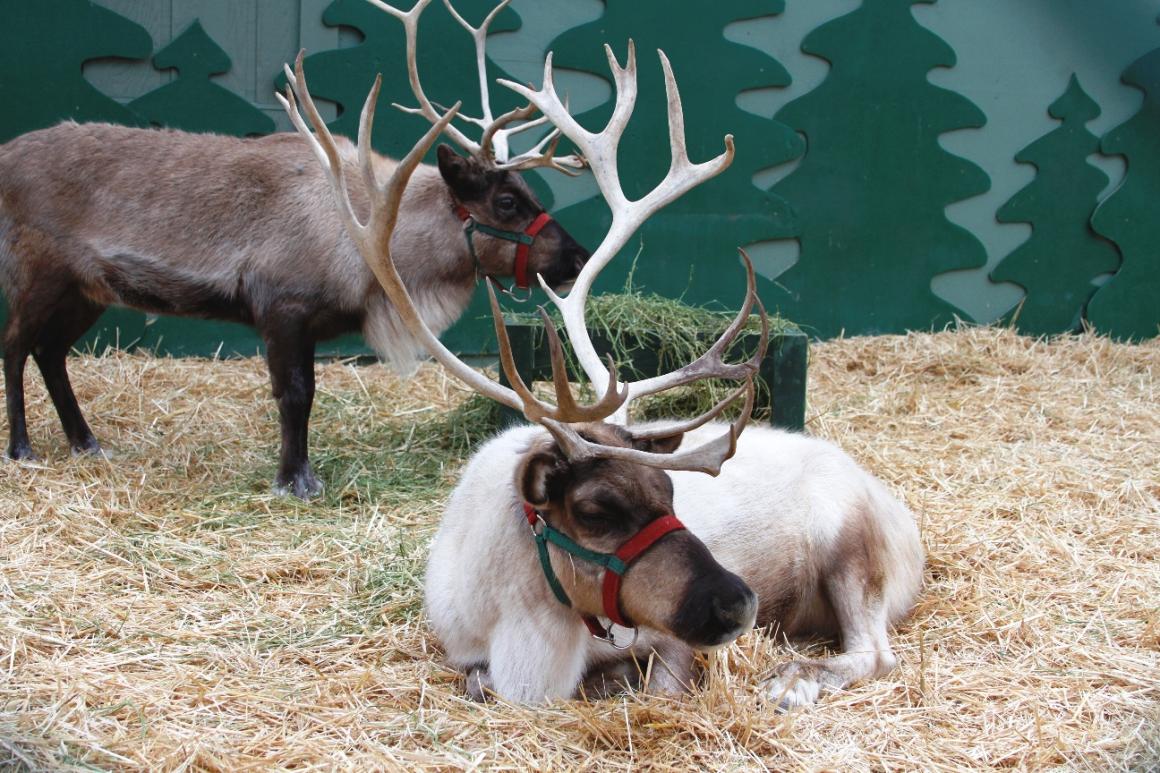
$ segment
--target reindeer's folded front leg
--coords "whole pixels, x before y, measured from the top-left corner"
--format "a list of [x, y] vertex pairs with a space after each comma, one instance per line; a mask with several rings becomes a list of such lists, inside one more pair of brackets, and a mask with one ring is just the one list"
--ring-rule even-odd
[[841, 633], [843, 652], [835, 657], [791, 662], [779, 667], [767, 687], [767, 693], [782, 710], [815, 702], [822, 693], [841, 690], [858, 681], [883, 675], [895, 667], [898, 661], [890, 646], [888, 636], [888, 615], [880, 588], [873, 586], [857, 567], [852, 567], [826, 582], [827, 595], [831, 600]]
[[490, 661], [488, 670], [491, 680], [490, 688], [502, 699], [521, 704], [539, 704], [572, 697], [583, 676], [585, 668], [585, 641], [589, 634], [577, 618], [574, 625], [544, 627], [536, 624], [542, 621], [524, 619], [519, 621], [507, 620], [501, 622], [493, 633], [490, 648]]

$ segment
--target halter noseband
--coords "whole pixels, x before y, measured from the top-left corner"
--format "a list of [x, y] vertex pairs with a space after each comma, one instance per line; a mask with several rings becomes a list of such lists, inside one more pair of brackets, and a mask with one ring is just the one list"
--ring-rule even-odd
[[521, 232], [503, 230], [479, 223], [461, 203], [455, 207], [455, 213], [464, 224], [464, 232], [469, 251], [474, 262], [478, 273], [482, 274], [479, 260], [474, 247], [472, 236], [477, 231], [493, 237], [517, 243], [517, 247], [513, 273], [516, 287], [520, 289], [527, 289], [529, 285], [527, 267], [530, 250], [535, 238], [544, 227], [553, 220], [547, 212], [542, 212]]
[[[540, 563], [546, 579], [557, 600], [570, 608], [572, 603], [551, 566], [547, 544], [550, 542], [566, 552], [583, 560], [603, 567], [602, 596], [604, 614], [611, 622], [626, 628], [635, 628], [622, 614], [619, 605], [619, 595], [622, 577], [629, 567], [662, 537], [671, 532], [687, 528], [673, 515], [666, 515], [650, 522], [612, 553], [602, 553], [585, 548], [549, 525], [538, 511], [526, 501], [523, 505], [524, 513], [536, 542]], [[582, 615], [582, 619], [592, 636], [615, 645], [610, 629], [604, 629], [594, 616]]]

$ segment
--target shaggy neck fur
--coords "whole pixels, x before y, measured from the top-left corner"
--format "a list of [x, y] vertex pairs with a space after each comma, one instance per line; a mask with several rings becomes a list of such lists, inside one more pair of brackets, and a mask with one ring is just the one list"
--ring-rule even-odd
[[[422, 165], [414, 174], [404, 196], [396, 230], [392, 238], [392, 258], [423, 320], [435, 335], [440, 335], [462, 314], [469, 302], [476, 283], [475, 267], [462, 234], [462, 227], [453, 211], [454, 200], [435, 167]], [[413, 339], [368, 268], [366, 272], [369, 281], [367, 310], [363, 325], [364, 338], [381, 358], [403, 373], [411, 372], [426, 354], [422, 346]], [[389, 174], [390, 160], [382, 159], [380, 174]]]

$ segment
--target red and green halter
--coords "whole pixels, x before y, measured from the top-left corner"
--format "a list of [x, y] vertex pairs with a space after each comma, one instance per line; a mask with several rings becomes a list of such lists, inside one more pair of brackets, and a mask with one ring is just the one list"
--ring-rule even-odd
[[469, 251], [479, 273], [483, 275], [473, 242], [473, 233], [478, 232], [497, 238], [517, 243], [515, 262], [513, 271], [516, 287], [520, 289], [527, 289], [529, 285], [527, 266], [531, 247], [536, 237], [545, 226], [553, 220], [547, 212], [542, 212], [521, 232], [503, 230], [478, 222], [463, 205], [459, 203], [454, 210], [464, 224], [464, 232]]
[[[626, 628], [634, 627], [623, 615], [619, 606], [619, 595], [622, 579], [628, 568], [662, 537], [671, 532], [687, 528], [673, 515], [665, 515], [650, 522], [612, 553], [597, 552], [581, 546], [566, 535], [550, 526], [538, 511], [526, 501], [523, 506], [525, 516], [534, 536], [541, 566], [548, 584], [559, 602], [568, 607], [573, 606], [551, 565], [547, 544], [549, 543], [580, 559], [603, 567], [602, 599], [604, 615], [612, 622]], [[595, 638], [613, 642], [611, 631], [603, 628], [594, 616], [582, 615], [582, 619], [589, 631]]]

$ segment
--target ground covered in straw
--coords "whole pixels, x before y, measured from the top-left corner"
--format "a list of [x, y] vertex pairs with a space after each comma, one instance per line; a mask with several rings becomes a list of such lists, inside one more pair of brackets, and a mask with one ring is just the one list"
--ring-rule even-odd
[[804, 650], [753, 631], [708, 663], [704, 689], [681, 700], [634, 696], [534, 710], [464, 701], [460, 677], [446, 668], [421, 615], [421, 580], [425, 550], [464, 454], [479, 432], [460, 391], [432, 367], [406, 385], [379, 367], [321, 366], [312, 445], [328, 494], [308, 505], [269, 494], [278, 432], [264, 369], [258, 361], [209, 362], [124, 355], [74, 361], [76, 389], [111, 459], [70, 459], [37, 375], [30, 377], [30, 430], [42, 464], [0, 464], [0, 767], [206, 770], [463, 767], [748, 769], [1013, 768], [1154, 769], [1160, 762], [1160, 401], [1155, 382], [1160, 343], [1129, 347], [1086, 336], [1036, 342], [1004, 331], [977, 330], [835, 341], [814, 347], [810, 384], [810, 431], [837, 441], [909, 503], [919, 519], [929, 557], [926, 586], [913, 616], [895, 635], [902, 666], [890, 675], [787, 715], [777, 713], [754, 686], [774, 665]]

